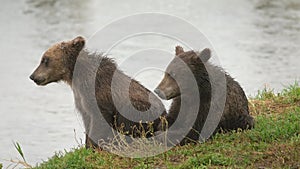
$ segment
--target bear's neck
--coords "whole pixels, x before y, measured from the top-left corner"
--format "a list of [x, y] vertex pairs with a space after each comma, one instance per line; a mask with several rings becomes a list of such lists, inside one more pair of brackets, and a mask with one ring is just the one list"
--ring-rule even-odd
[[80, 54], [75, 62], [68, 62], [70, 63], [68, 68], [70, 71], [63, 77], [63, 81], [73, 88], [79, 85], [92, 86], [101, 82], [100, 84], [103, 85], [110, 85], [110, 82], [114, 72], [117, 70], [117, 66], [115, 62], [111, 59], [96, 53], [88, 53], [90, 52], [84, 50]]

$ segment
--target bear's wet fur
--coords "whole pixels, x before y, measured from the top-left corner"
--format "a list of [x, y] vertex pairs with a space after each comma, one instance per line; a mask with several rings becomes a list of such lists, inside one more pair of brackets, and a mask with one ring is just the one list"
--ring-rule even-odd
[[[86, 147], [98, 147], [98, 141], [107, 137], [113, 137], [112, 128], [127, 135], [134, 137], [151, 137], [157, 129], [157, 126], [160, 122], [162, 117], [166, 115], [166, 111], [160, 99], [137, 81], [124, 74], [117, 66], [113, 59], [109, 58], [98, 53], [92, 53], [84, 49], [85, 41], [83, 37], [78, 37], [72, 40], [58, 43], [49, 48], [43, 55], [41, 63], [30, 77], [34, 81], [39, 85], [46, 85], [52, 82], [64, 81], [71, 86], [74, 95], [76, 108], [78, 109], [82, 116], [86, 132]], [[136, 121], [129, 120], [123, 113], [131, 114], [130, 116], [138, 118]], [[143, 117], [139, 118], [134, 111], [140, 111]], [[114, 79], [114, 88], [117, 92], [112, 92], [112, 79]], [[100, 123], [103, 117], [107, 123], [106, 124]], [[145, 115], [150, 118], [144, 118]]]
[[[254, 119], [249, 115], [248, 100], [243, 90], [237, 81], [236, 81], [220, 67], [215, 66], [208, 61], [211, 56], [211, 51], [207, 48], [200, 52], [189, 51], [185, 52], [182, 47], [178, 46], [175, 48], [176, 55], [167, 68], [164, 78], [155, 90], [155, 91], [161, 98], [169, 100], [169, 99], [173, 99], [168, 115], [170, 120], [178, 116], [180, 110], [180, 106], [182, 101], [188, 102], [190, 105], [197, 104], [189, 96], [195, 94], [189, 90], [185, 90], [186, 93], [181, 93], [178, 85], [172, 76], [182, 77], [187, 75], [182, 74], [181, 68], [176, 61], [178, 59], [182, 60], [191, 70], [197, 82], [200, 100], [198, 114], [192, 129], [188, 133], [180, 143], [182, 145], [193, 142], [197, 142], [200, 138], [200, 134], [208, 115], [210, 109], [214, 103], [212, 101], [212, 86], [222, 86], [222, 81], [216, 80], [212, 80], [211, 76], [217, 75], [221, 77], [225, 77], [227, 90], [226, 95], [226, 99], [223, 114], [220, 114], [220, 120], [216, 128], [212, 134], [221, 131], [227, 131], [241, 129], [251, 129], [254, 125]], [[182, 82], [180, 88], [187, 88], [190, 86]], [[184, 110], [187, 112], [180, 112], [186, 114], [187, 118], [190, 111], [192, 110]], [[210, 72], [210, 76], [208, 72]]]

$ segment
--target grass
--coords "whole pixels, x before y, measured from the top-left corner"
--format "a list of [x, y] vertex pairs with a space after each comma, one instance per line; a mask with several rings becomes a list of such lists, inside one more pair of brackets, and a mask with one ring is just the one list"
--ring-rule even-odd
[[18, 152], [22, 158], [25, 163], [26, 163], [25, 157], [22, 149], [19, 143], [17, 142], [15, 142], [13, 143], [15, 148]]
[[46, 169], [79, 168], [91, 169], [104, 168], [132, 168], [136, 169], [155, 168], [188, 168], [256, 168], [300, 168], [300, 88], [297, 82], [295, 84], [287, 87], [280, 93], [275, 94], [273, 90], [266, 89], [259, 91], [256, 97], [250, 99], [249, 104], [251, 113], [255, 118], [256, 124], [254, 129], [246, 131], [235, 131], [228, 133], [221, 133], [216, 135], [211, 139], [205, 143], [194, 145], [178, 146], [162, 154], [153, 157], [145, 158], [136, 158], [134, 159], [122, 157], [103, 151], [94, 151], [81, 148], [74, 148], [69, 152], [65, 151], [56, 153], [53, 157], [35, 167], [37, 169]]

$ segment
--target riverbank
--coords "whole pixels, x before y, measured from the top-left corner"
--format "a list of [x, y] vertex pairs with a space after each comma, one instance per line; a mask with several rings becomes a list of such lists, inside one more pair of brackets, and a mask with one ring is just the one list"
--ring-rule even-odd
[[251, 113], [255, 118], [256, 124], [254, 129], [246, 131], [237, 131], [228, 133], [218, 134], [212, 139], [204, 143], [196, 145], [190, 145], [179, 147], [175, 147], [171, 150], [163, 154], [153, 157], [147, 158], [133, 159], [121, 157], [104, 151], [96, 152], [79, 147], [67, 152], [59, 152], [47, 161], [36, 166], [37, 169], [72, 168], [152, 168], [218, 168], [222, 167], [237, 168], [300, 168], [300, 87], [296, 82], [295, 84], [285, 88], [282, 92], [276, 94], [271, 90], [265, 89], [258, 92], [257, 96], [250, 99], [249, 104]]

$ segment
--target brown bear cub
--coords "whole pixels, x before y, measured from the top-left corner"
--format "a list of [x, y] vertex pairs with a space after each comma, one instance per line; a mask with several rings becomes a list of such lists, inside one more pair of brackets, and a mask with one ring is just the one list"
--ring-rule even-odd
[[[179, 65], [179, 61], [183, 61], [189, 68], [193, 74], [197, 84], [199, 92], [199, 109], [197, 117], [191, 129], [185, 137], [180, 143], [181, 145], [192, 142], [197, 142], [199, 139], [201, 131], [208, 116], [209, 110], [214, 103], [211, 103], [212, 97], [212, 86], [222, 85], [220, 81], [213, 80], [209, 77], [222, 73], [224, 73], [227, 88], [225, 105], [224, 109], [218, 109], [224, 112], [221, 115], [220, 121], [217, 121], [217, 127], [214, 131], [214, 133], [220, 131], [225, 131], [241, 129], [251, 129], [254, 125], [254, 120], [249, 114], [248, 101], [244, 92], [240, 85], [229, 75], [225, 71], [219, 67], [215, 66], [208, 62], [211, 56], [211, 51], [207, 48], [200, 52], [189, 51], [185, 52], [181, 46], [176, 46], [176, 56], [170, 63], [167, 68], [163, 79], [155, 90], [155, 92], [163, 99], [169, 100], [173, 99], [168, 115], [172, 119], [177, 117], [180, 110], [181, 102], [188, 102], [192, 108], [192, 104], [198, 104], [190, 97], [194, 95], [194, 91], [189, 89], [190, 85], [185, 82], [187, 80], [180, 80], [186, 78], [186, 73], [182, 70], [182, 66]], [[188, 119], [188, 115], [191, 110], [185, 108], [184, 113]], [[213, 73], [209, 76], [208, 70]], [[178, 79], [182, 82], [178, 82], [174, 79]]]
[[157, 126], [160, 122], [161, 116], [165, 116], [166, 112], [164, 106], [159, 98], [137, 81], [124, 74], [122, 71], [117, 68], [117, 64], [111, 59], [100, 54], [88, 52], [84, 47], [85, 43], [85, 39], [80, 36], [72, 40], [58, 43], [50, 47], [43, 55], [40, 64], [30, 77], [37, 85], [46, 85], [53, 82], [63, 81], [70, 85], [73, 91], [76, 107], [82, 116], [86, 132], [86, 147], [98, 147], [98, 141], [102, 139], [105, 140], [114, 137], [114, 132], [112, 128], [123, 134], [135, 137], [151, 137], [153, 133], [157, 130]]

